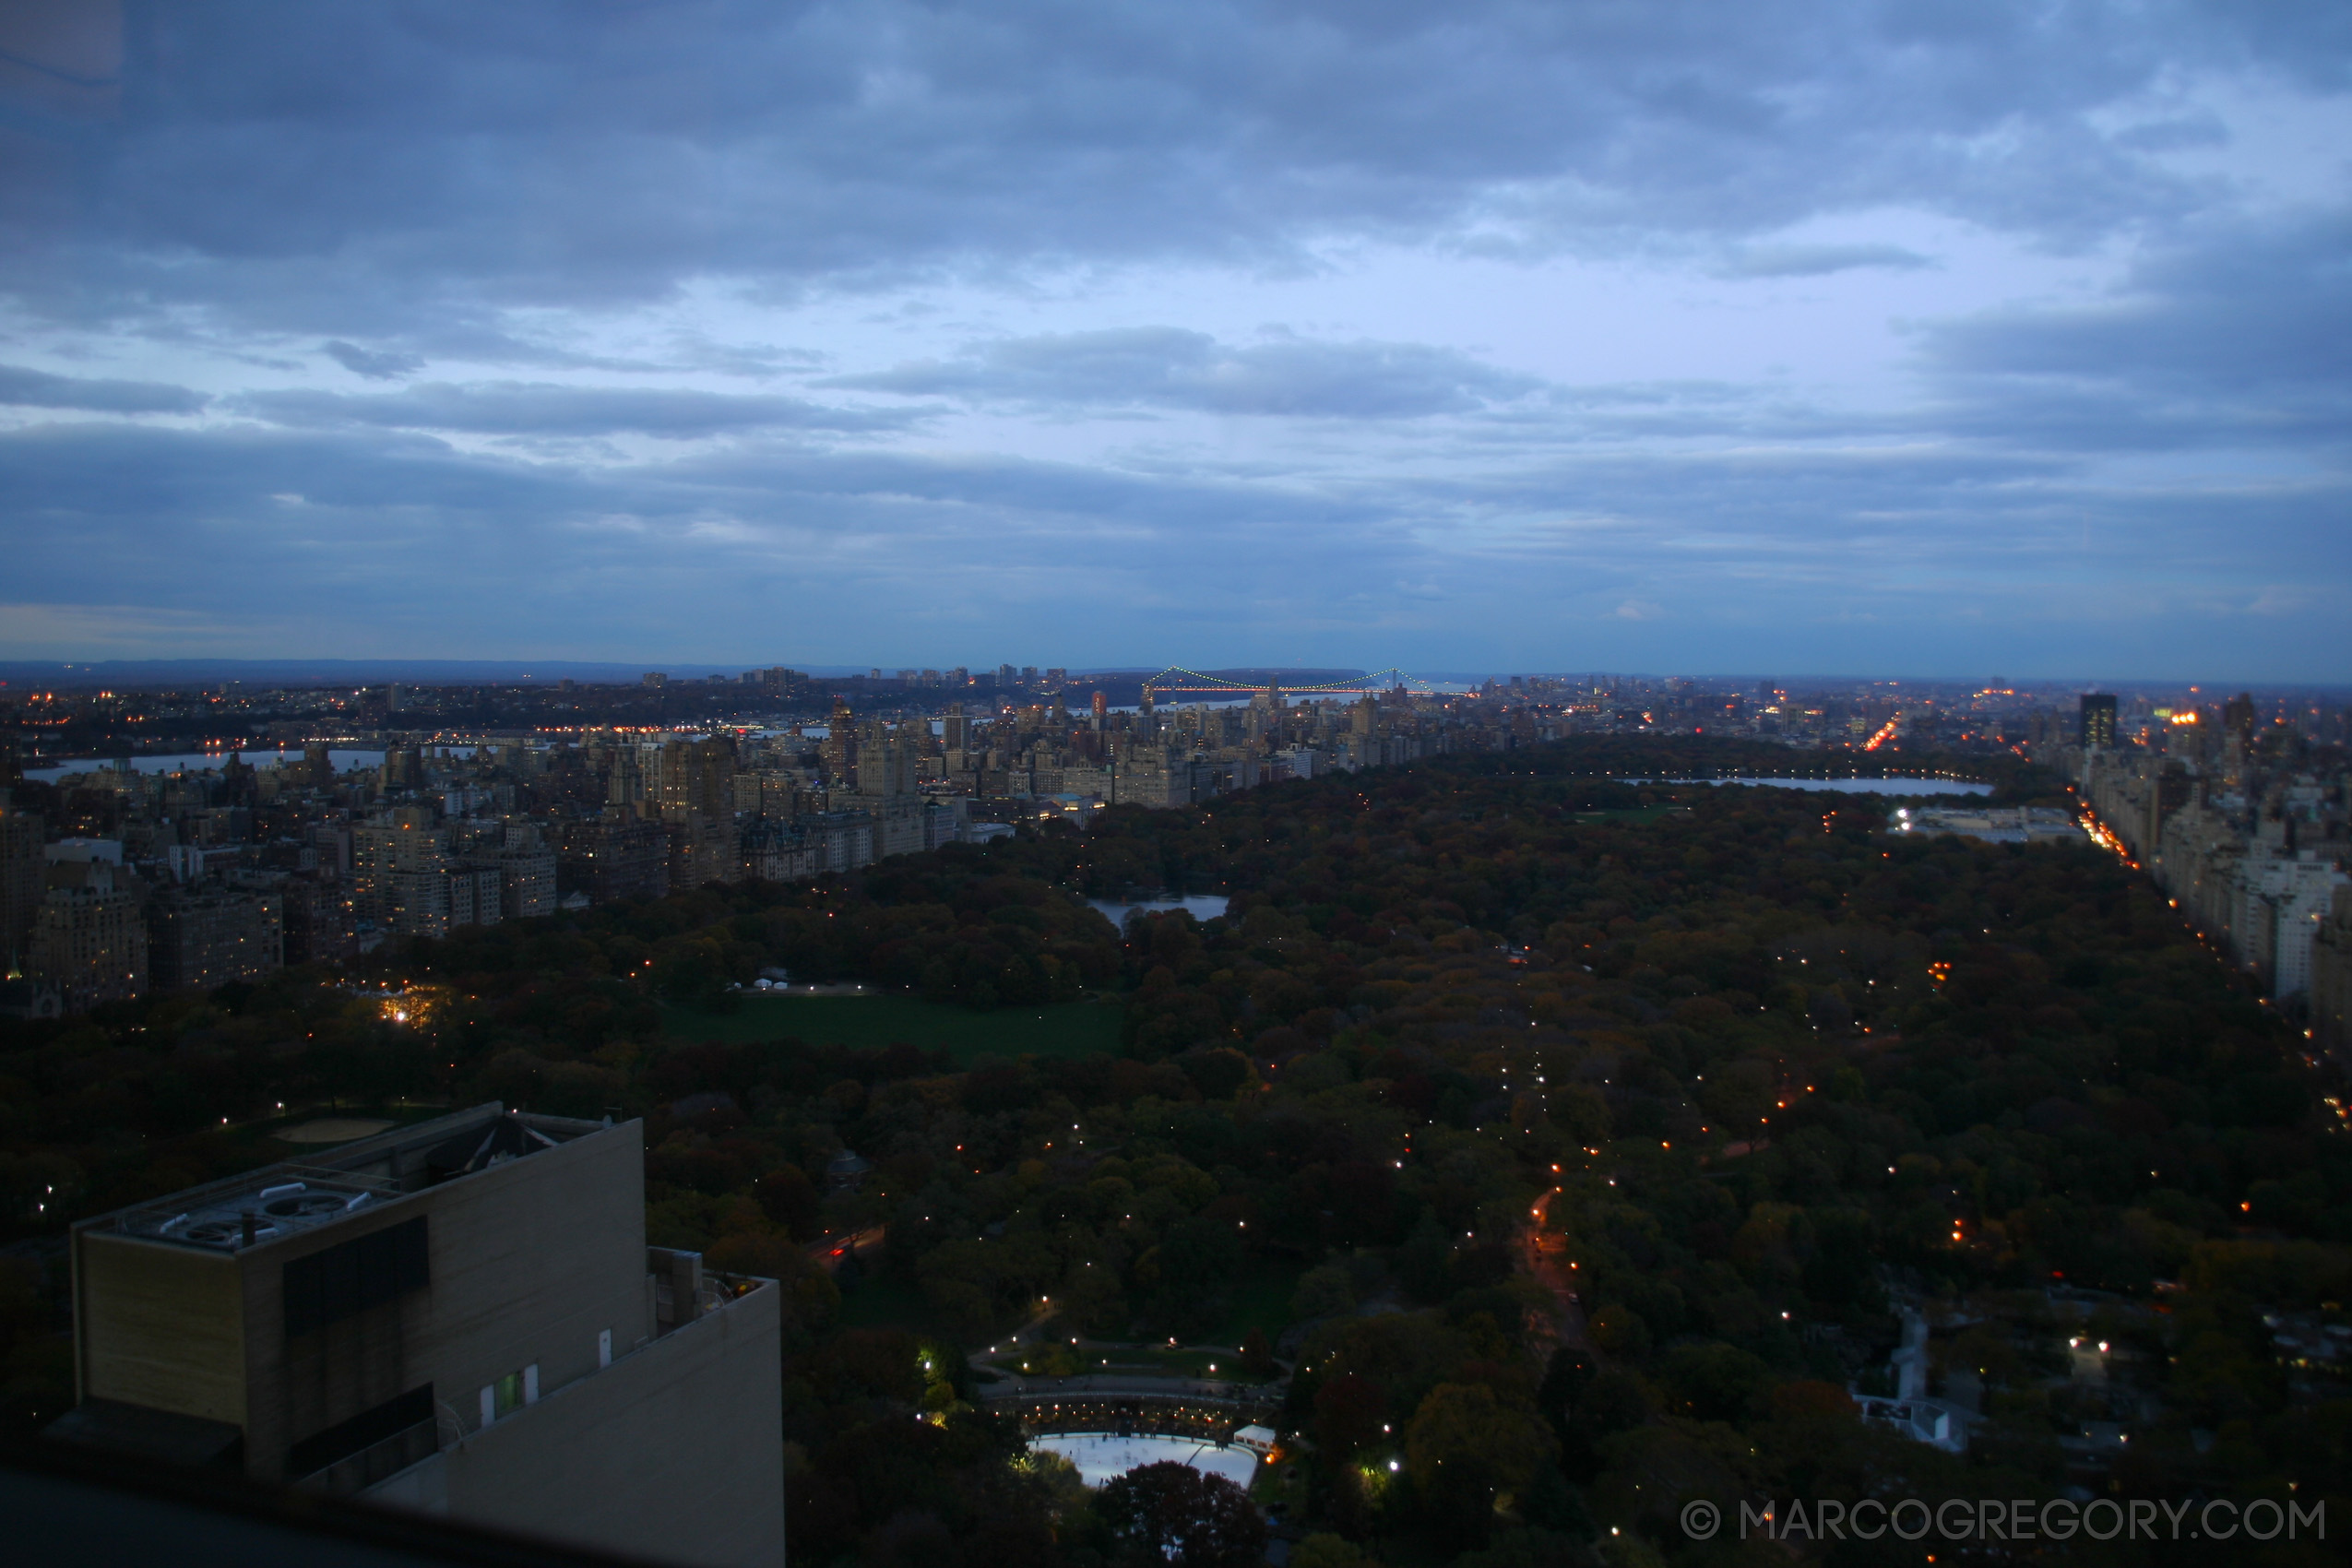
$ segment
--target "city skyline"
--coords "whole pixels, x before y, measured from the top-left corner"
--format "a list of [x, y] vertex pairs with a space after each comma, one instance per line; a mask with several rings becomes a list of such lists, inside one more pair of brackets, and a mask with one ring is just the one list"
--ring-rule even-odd
[[[0, 705], [49, 692], [211, 690], [323, 691], [386, 685], [458, 689], [560, 685], [635, 686], [654, 676], [688, 683], [747, 681], [766, 669], [786, 668], [819, 685], [877, 682], [930, 700], [992, 694], [997, 671], [1022, 671], [1021, 685], [1075, 694], [1087, 686], [1157, 682], [1164, 701], [1229, 700], [1185, 696], [1193, 688], [1159, 678], [1201, 672], [1178, 664], [1118, 664], [910, 666], [896, 661], [832, 663], [806, 660], [599, 661], [399, 659], [193, 659], [72, 660], [0, 659]], [[2241, 679], [2207, 672], [2194, 677], [2079, 671], [2018, 676], [1996, 672], [1810, 671], [1805, 669], [1571, 668], [1369, 670], [1360, 666], [1241, 665], [1203, 661], [1203, 668], [1241, 695], [1271, 683], [1305, 700], [1334, 681], [1393, 677], [1434, 689], [1469, 689], [1489, 682], [1587, 679], [1739, 687], [1767, 681], [1785, 688], [1914, 687], [1936, 695], [2010, 688], [2046, 695], [2106, 690], [2220, 695], [2239, 690], [2331, 698], [2352, 688], [2352, 682]]]
[[204, 18], [65, 5], [8, 34], [0, 94], [19, 125], [0, 273], [0, 659], [436, 656], [710, 664], [873, 651], [927, 665], [1027, 644], [1026, 659], [1138, 666], [1170, 647], [1253, 664], [1454, 670], [1698, 669], [2278, 683], [2346, 680], [2346, 418], [2347, 41], [2327, 6], [2229, 9], [1649, 7], [1638, 17], [1485, 6], [1370, 12], [1139, 6], [1076, 19], [1048, 5], [966, 16], [880, 6], [794, 14], [514, 12], [495, 34], [422, 2], [353, 19], [266, 5]]

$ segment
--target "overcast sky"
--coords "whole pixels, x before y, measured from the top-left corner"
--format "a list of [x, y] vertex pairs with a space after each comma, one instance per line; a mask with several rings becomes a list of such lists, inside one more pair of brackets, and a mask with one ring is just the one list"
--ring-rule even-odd
[[2352, 681], [2352, 5], [2037, 0], [1157, 3], [220, 3], [16, 0], [0, 20], [0, 657], [441, 657], [916, 664], [1302, 664], [1436, 668]]

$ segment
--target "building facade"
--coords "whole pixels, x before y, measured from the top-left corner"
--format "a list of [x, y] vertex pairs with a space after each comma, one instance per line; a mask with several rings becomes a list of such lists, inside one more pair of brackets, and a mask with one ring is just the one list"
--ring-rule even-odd
[[148, 930], [138, 898], [128, 887], [118, 884], [116, 867], [102, 858], [58, 866], [36, 920], [31, 944], [31, 970], [35, 979], [56, 992], [67, 1011], [80, 1011], [103, 1003], [132, 998], [146, 992], [149, 980]]
[[283, 967], [284, 948], [281, 901], [277, 894], [226, 887], [198, 887], [160, 893], [148, 906], [149, 970], [153, 988], [160, 992], [211, 990], [234, 980], [255, 980]]
[[670, 1562], [775, 1567], [783, 1562], [779, 1323], [773, 1282], [705, 1276], [698, 1256], [645, 1245], [642, 1127], [516, 1114], [492, 1104], [356, 1143], [303, 1167], [274, 1167], [79, 1223], [71, 1233], [78, 1406], [50, 1431], [60, 1439], [102, 1447], [166, 1450], [247, 1475]]
[[2322, 1050], [2341, 1051], [2352, 1045], [2352, 883], [2334, 888], [2330, 909], [2314, 935], [2310, 971], [2310, 1009], [2314, 1039]]

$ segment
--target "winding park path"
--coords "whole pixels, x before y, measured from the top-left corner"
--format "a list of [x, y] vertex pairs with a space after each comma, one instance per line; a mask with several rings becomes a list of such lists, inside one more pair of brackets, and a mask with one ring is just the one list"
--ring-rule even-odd
[[1556, 1342], [1590, 1356], [1596, 1353], [1588, 1336], [1565, 1238], [1546, 1229], [1550, 1205], [1558, 1193], [1556, 1188], [1540, 1195], [1530, 1208], [1530, 1222], [1521, 1233], [1518, 1250], [1522, 1267], [1551, 1295], [1556, 1304], [1549, 1327]]

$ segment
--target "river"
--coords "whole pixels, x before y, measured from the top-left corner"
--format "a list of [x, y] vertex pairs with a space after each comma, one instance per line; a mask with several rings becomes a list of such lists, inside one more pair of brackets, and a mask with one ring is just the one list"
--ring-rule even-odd
[[[222, 751], [135, 756], [127, 759], [131, 768], [138, 773], [158, 774], [220, 768], [232, 754]], [[124, 759], [97, 758], [25, 768], [26, 778], [53, 782], [67, 775], [102, 771], [116, 767]], [[385, 755], [381, 750], [329, 748], [330, 764], [339, 773], [358, 766], [379, 766]], [[303, 753], [300, 746], [282, 750], [248, 749], [240, 754], [246, 764], [258, 768], [303, 760]]]

